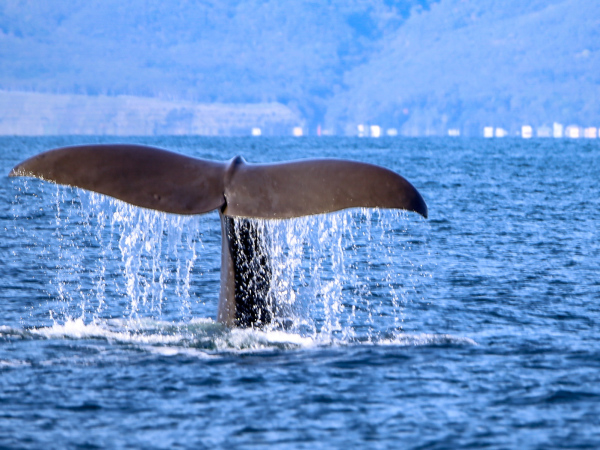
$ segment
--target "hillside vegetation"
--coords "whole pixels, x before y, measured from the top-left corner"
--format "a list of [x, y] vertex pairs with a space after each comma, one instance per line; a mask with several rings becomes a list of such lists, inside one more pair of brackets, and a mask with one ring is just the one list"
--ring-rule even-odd
[[65, 0], [54, 2], [6, 0], [0, 4], [0, 89], [100, 96], [136, 95], [172, 101], [230, 104], [254, 103], [283, 104], [314, 130], [318, 124], [333, 132], [353, 134], [358, 123], [375, 123], [411, 134], [440, 134], [452, 126], [476, 135], [484, 124], [514, 128], [525, 122], [535, 125], [556, 121], [600, 125], [599, 71], [600, 67], [600, 3], [587, 0], [537, 0], [525, 2], [514, 0], [332, 0], [327, 2], [268, 0]]
[[331, 100], [328, 120], [339, 127], [345, 124], [368, 122], [389, 126], [402, 126], [407, 134], [443, 134], [447, 128], [461, 128], [469, 134], [478, 135], [484, 125], [501, 126], [514, 132], [523, 124], [535, 126], [550, 125], [555, 122], [600, 126], [600, 3], [580, 0], [545, 0], [524, 2], [506, 1], [445, 1], [433, 6], [430, 11], [416, 15], [382, 43], [380, 51], [365, 64], [349, 70], [345, 77], [346, 89]]

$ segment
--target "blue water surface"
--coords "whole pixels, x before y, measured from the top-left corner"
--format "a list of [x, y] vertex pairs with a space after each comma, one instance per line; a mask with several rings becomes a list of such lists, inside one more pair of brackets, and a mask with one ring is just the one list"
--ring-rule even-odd
[[215, 322], [219, 288], [220, 230], [217, 213], [187, 218], [138, 209], [97, 195], [32, 179], [0, 177], [0, 227], [0, 448], [344, 448], [600, 448], [600, 284], [599, 280], [600, 142], [593, 140], [449, 139], [241, 138], [160, 137], [154, 138], [4, 138], [0, 138], [0, 169], [5, 175], [21, 160], [53, 147], [90, 142], [127, 142], [154, 145], [197, 157], [225, 160], [239, 154], [252, 163], [316, 157], [348, 158], [383, 165], [405, 176], [420, 190], [429, 207], [429, 220], [407, 212], [355, 210], [285, 222], [266, 223], [275, 264], [277, 299], [286, 305], [295, 325], [286, 329], [230, 330]]

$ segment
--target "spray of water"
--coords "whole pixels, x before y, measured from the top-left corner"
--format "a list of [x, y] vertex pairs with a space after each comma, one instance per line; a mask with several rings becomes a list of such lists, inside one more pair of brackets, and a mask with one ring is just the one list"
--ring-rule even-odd
[[407, 234], [410, 222], [405, 212], [358, 209], [319, 216], [312, 216], [291, 220], [254, 220], [254, 225], [268, 239], [264, 239], [265, 252], [271, 256], [272, 273], [271, 304], [276, 305], [276, 315], [291, 325], [291, 329], [303, 335], [334, 337], [343, 340], [366, 340], [379, 339], [386, 333], [394, 334], [401, 331], [405, 304], [416, 291], [423, 274], [416, 274], [409, 252]]
[[[70, 188], [56, 187], [52, 192], [51, 233], [38, 233], [40, 238], [53, 241], [45, 250], [45, 258], [53, 264], [48, 293], [53, 300], [49, 313], [58, 324], [78, 319], [86, 324], [118, 319], [123, 326], [132, 329], [150, 320], [180, 324], [215, 316], [218, 302], [220, 258], [220, 228], [216, 213], [205, 216], [178, 216], [137, 208], [107, 197]], [[426, 237], [413, 233], [423, 223], [404, 212], [357, 209], [330, 214], [289, 220], [252, 220], [252, 226], [260, 231], [262, 249], [271, 259], [271, 281], [268, 294], [279, 327], [283, 322], [288, 333], [323, 340], [372, 342], [392, 338], [401, 332], [405, 306], [429, 276], [420, 264], [413, 263], [418, 256], [412, 246], [425, 247]]]

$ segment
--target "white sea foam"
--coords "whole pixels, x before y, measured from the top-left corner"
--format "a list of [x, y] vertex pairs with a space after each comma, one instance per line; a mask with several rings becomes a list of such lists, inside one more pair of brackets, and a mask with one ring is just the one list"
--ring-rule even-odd
[[377, 344], [384, 345], [411, 346], [424, 346], [447, 345], [461, 345], [474, 346], [478, 345], [475, 341], [467, 337], [456, 336], [448, 334], [433, 334], [423, 333], [421, 334], [400, 334], [393, 339], [385, 340], [387, 339], [382, 340]]
[[207, 319], [178, 324], [147, 320], [113, 320], [102, 322], [86, 323], [80, 318], [48, 327], [25, 329], [5, 327], [5, 333], [31, 338], [81, 340], [104, 340], [116, 345], [121, 344], [136, 345], [155, 353], [166, 355], [183, 354], [205, 355], [207, 351], [221, 352], [226, 351], [247, 351], [283, 348], [306, 348], [314, 346], [314, 339], [282, 331], [263, 331], [255, 329], [229, 329], [211, 320]]
[[327, 347], [367, 345], [405, 346], [474, 345], [478, 344], [470, 338], [445, 334], [401, 334], [391, 339], [351, 340], [338, 338], [324, 333], [309, 337], [281, 330], [273, 330], [267, 331], [249, 328], [244, 329], [238, 328], [229, 329], [209, 319], [204, 319], [178, 324], [149, 320], [113, 320], [101, 322], [86, 323], [81, 318], [48, 327], [21, 329], [1, 327], [6, 335], [19, 335], [25, 338], [36, 338], [56, 340], [103, 340], [112, 345], [133, 345], [148, 352], [166, 356], [181, 355], [200, 357], [211, 357], [223, 352], [250, 352], [283, 349], [306, 349]]
[[22, 367], [31, 366], [31, 363], [27, 361], [13, 360], [0, 360], [0, 369], [5, 368], [15, 368]]

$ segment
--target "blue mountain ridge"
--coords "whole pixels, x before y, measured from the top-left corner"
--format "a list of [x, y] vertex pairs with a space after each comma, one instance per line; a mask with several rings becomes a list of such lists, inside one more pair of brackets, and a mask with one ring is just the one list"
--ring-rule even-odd
[[67, 0], [49, 3], [7, 1], [0, 4], [0, 89], [42, 92], [115, 95], [123, 94], [204, 102], [239, 103], [279, 102], [289, 107], [315, 128], [318, 124], [337, 133], [351, 133], [358, 123], [376, 123], [383, 126], [443, 133], [447, 127], [463, 128], [467, 134], [479, 134], [481, 127], [490, 124], [516, 130], [523, 122], [536, 126], [558, 122], [600, 126], [600, 3], [578, 0], [515, 1], [475, 0], [362, 0], [318, 2], [303, 0], [296, 2], [256, 0], [203, 1], [109, 0]]

